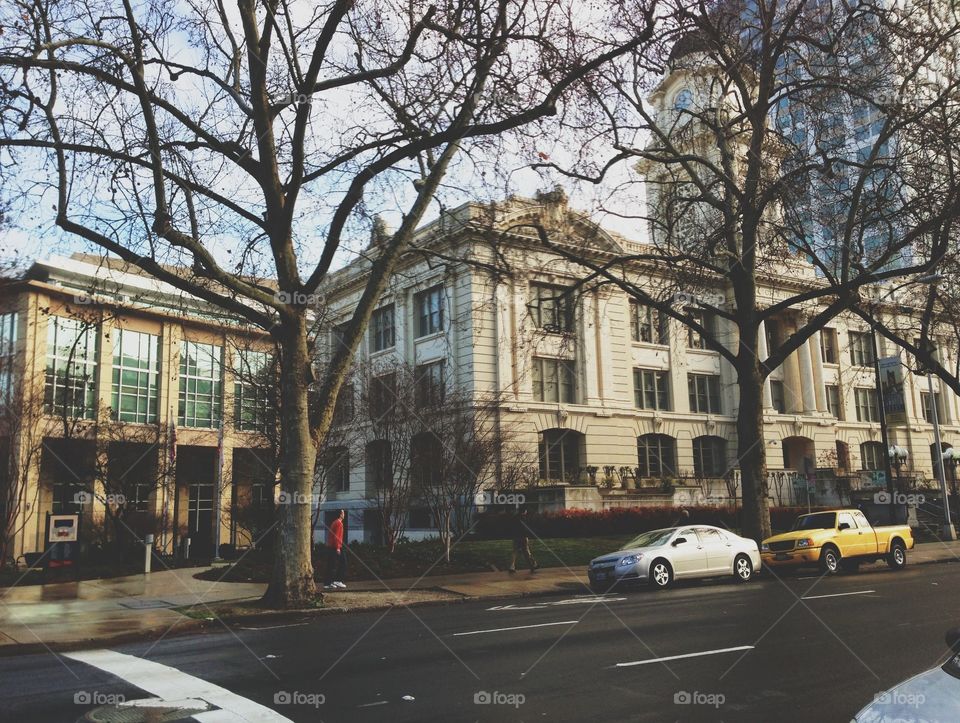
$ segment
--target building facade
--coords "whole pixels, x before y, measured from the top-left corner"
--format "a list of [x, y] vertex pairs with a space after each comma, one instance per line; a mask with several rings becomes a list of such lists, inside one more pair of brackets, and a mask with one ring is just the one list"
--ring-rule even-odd
[[[421, 230], [418, 247], [439, 249], [438, 256], [408, 255], [383, 298], [356, 361], [364, 373], [345, 389], [352, 405], [362, 403], [362, 387], [398, 365], [419, 369], [440, 364], [446, 388], [463, 390], [478, 401], [496, 399], [500, 421], [528, 467], [527, 479], [537, 488], [555, 490], [562, 505], [591, 507], [656, 503], [730, 502], [738, 493], [735, 374], [727, 362], [700, 337], [681, 324], [637, 303], [610, 285], [569, 293], [585, 272], [542, 246], [525, 225], [537, 223], [556, 230], [561, 243], [597, 258], [642, 255], [645, 247], [604, 231], [568, 207], [562, 195], [553, 193], [534, 199], [514, 198], [496, 206], [468, 203]], [[764, 434], [772, 504], [829, 504], [848, 499], [850, 490], [880, 488], [884, 460], [870, 330], [857, 318], [841, 316], [808, 340], [770, 375], [763, 388]], [[906, 374], [906, 423], [889, 426], [890, 443], [908, 451], [896, 473], [919, 485], [933, 479], [933, 438], [926, 378]], [[352, 539], [372, 538], [370, 474], [362, 454], [354, 454], [339, 489], [327, 491], [324, 509], [347, 508]], [[331, 277], [326, 304], [332, 327], [347, 321], [353, 313], [369, 268], [369, 259], [360, 259]], [[799, 258], [788, 258], [762, 280], [761, 304], [771, 305], [818, 283], [814, 268]], [[960, 442], [960, 399], [934, 379], [934, 392], [945, 445]], [[761, 356], [792, 334], [816, 309], [786, 310], [767, 323], [762, 336]], [[631, 267], [637, 283], [654, 291], [660, 283], [657, 266], [638, 262]], [[702, 322], [728, 344], [737, 344], [735, 329], [724, 320], [705, 315]], [[410, 537], [430, 534], [430, 520], [420, 519], [407, 529]], [[730, 290], [718, 279], [714, 303], [722, 309]], [[895, 356], [898, 350], [879, 338], [879, 356]], [[940, 353], [948, 360], [958, 352], [943, 345]], [[487, 483], [503, 486], [495, 471]], [[903, 313], [891, 304], [884, 313]]]
[[0, 339], [3, 349], [3, 408], [0, 423], [5, 461], [0, 520], [6, 521], [10, 540], [6, 555], [15, 560], [43, 550], [47, 514], [80, 513], [82, 543], [105, 547], [118, 540], [135, 541], [153, 533], [157, 549], [170, 553], [190, 537], [193, 556], [210, 556], [216, 534], [223, 545], [249, 546], [270, 523], [276, 473], [266, 428], [267, 388], [260, 382], [273, 355], [269, 339], [211, 307], [118, 262], [79, 254], [35, 263], [21, 279], [5, 282], [0, 293]]

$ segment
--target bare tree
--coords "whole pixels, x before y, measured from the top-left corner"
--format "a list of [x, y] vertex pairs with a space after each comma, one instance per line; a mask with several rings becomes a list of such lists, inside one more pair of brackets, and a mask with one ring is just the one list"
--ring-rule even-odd
[[[149, 274], [271, 333], [281, 351], [280, 398], [283, 406], [281, 488], [297, 499], [309, 500], [317, 444], [328, 432], [337, 396], [375, 304], [459, 153], [465, 169], [496, 153], [495, 139], [549, 118], [563, 119], [571, 93], [610, 60], [649, 39], [653, 7], [644, 7], [641, 32], [626, 27], [619, 3], [584, 13], [562, 0], [429, 3], [392, 0], [334, 0], [319, 7], [289, 0], [238, 0], [236, 5], [108, 2], [93, 12], [76, 0], [15, 0], [1, 10], [0, 77], [4, 191], [55, 211], [59, 228], [124, 259]], [[394, 211], [403, 219], [371, 261], [371, 272], [340, 349], [321, 378], [317, 417], [309, 417], [307, 387], [314, 381], [308, 315], [313, 297], [349, 237], [378, 205]], [[275, 571], [265, 599], [279, 606], [302, 604], [316, 593], [310, 558], [310, 508], [306, 503], [281, 507]], [[52, 175], [38, 180], [19, 171], [41, 163]]]
[[6, 461], [0, 481], [0, 570], [13, 561], [11, 551], [17, 537], [37, 514], [39, 498], [39, 485], [34, 482], [33, 474], [39, 465], [44, 446], [44, 426], [42, 420], [42, 400], [35, 396], [36, 381], [26, 377], [26, 371], [15, 355], [15, 339], [11, 337], [11, 329], [3, 329], [0, 333], [3, 354], [0, 358], [0, 440]]
[[[631, 162], [644, 177], [645, 211], [633, 216], [650, 229], [648, 243], [619, 254], [564, 243], [560, 229], [542, 224], [533, 229], [545, 246], [590, 270], [586, 282], [612, 285], [666, 317], [679, 321], [734, 368], [737, 384], [738, 460], [742, 475], [744, 533], [759, 540], [770, 533], [761, 389], [766, 377], [836, 315], [856, 306], [868, 285], [883, 281], [916, 279], [937, 270], [945, 258], [960, 199], [952, 158], [935, 160], [958, 140], [956, 50], [960, 26], [955, 12], [936, 0], [900, 5], [826, 5], [809, 1], [706, 4], [676, 0], [665, 4], [654, 42], [602, 72], [607, 92], [595, 94], [608, 130], [577, 139], [579, 164], [540, 163], [542, 169], [582, 182], [600, 183], [618, 162]], [[785, 315], [794, 316], [794, 325], [763, 354], [762, 325]], [[658, 284], [647, 281], [643, 268], [654, 268]], [[614, 147], [603, 155], [590, 154], [589, 143], [596, 149]], [[930, 173], [934, 168], [948, 167], [946, 174]]]

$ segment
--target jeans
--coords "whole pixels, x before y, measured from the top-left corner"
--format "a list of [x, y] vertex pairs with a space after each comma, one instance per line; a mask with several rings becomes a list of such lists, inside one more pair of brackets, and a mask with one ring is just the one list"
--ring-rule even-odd
[[328, 557], [327, 561], [325, 579], [325, 584], [330, 584], [335, 581], [342, 582], [346, 576], [347, 568], [346, 552], [343, 547], [339, 553], [334, 548], [328, 547], [326, 552]]

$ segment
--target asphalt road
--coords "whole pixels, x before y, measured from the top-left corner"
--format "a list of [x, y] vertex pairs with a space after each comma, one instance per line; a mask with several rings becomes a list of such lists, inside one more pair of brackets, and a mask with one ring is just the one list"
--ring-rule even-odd
[[893, 572], [882, 566], [867, 566], [860, 574], [823, 578], [816, 576], [756, 581], [746, 585], [723, 582], [687, 583], [663, 592], [636, 590], [604, 596], [547, 597], [467, 603], [259, 623], [120, 646], [94, 656], [37, 654], [0, 658], [0, 721], [77, 721], [101, 703], [157, 697], [214, 700], [223, 711], [199, 715], [201, 721], [249, 719], [311, 721], [533, 721], [537, 720], [666, 721], [846, 721], [883, 689], [945, 660], [944, 631], [960, 624], [960, 565], [940, 563]]

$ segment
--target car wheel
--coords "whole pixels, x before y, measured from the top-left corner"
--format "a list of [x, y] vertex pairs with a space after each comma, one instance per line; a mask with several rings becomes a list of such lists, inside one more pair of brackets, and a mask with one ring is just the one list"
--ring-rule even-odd
[[844, 572], [851, 573], [855, 573], [859, 571], [860, 564], [860, 560], [841, 560], [841, 566]]
[[753, 567], [750, 559], [747, 555], [741, 554], [735, 558], [734, 565], [734, 576], [736, 581], [743, 583], [750, 581], [753, 576]]
[[898, 540], [893, 543], [891, 550], [887, 558], [887, 563], [890, 568], [896, 570], [903, 569], [906, 564], [906, 549], [903, 543]]
[[835, 575], [840, 569], [840, 555], [838, 550], [831, 546], [823, 548], [820, 558], [820, 564], [821, 572], [827, 575]]
[[651, 583], [655, 588], [662, 589], [669, 587], [673, 580], [673, 573], [669, 563], [662, 559], [658, 559], [653, 562], [651, 566], [649, 575]]

